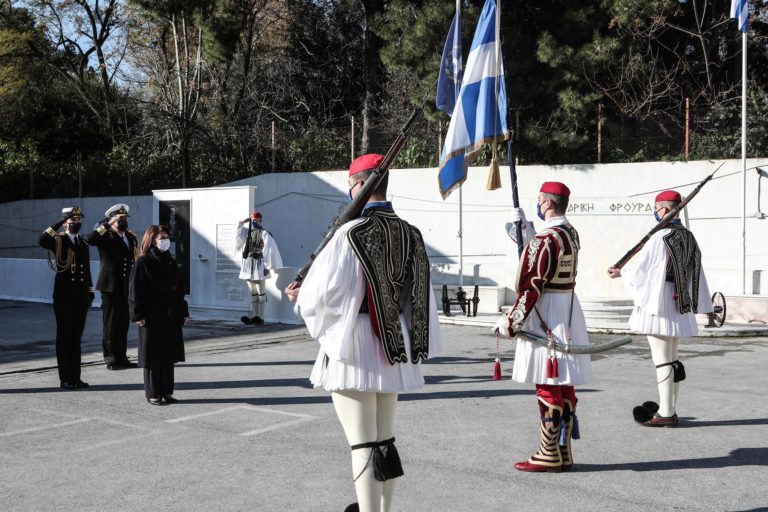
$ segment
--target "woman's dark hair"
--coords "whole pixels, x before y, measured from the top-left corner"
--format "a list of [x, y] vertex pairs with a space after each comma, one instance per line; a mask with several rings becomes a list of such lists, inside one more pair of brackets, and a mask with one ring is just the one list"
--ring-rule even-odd
[[145, 232], [142, 240], [140, 253], [142, 257], [147, 254], [153, 245], [154, 240], [158, 234], [162, 232], [166, 234], [170, 237], [169, 228], [164, 225], [151, 225]]

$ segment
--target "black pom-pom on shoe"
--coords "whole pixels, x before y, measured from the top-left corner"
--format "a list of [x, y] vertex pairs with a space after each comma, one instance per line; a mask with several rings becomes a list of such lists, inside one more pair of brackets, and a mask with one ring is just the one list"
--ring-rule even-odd
[[657, 413], [660, 407], [658, 403], [651, 401], [647, 401], [642, 404], [642, 407], [646, 409], [651, 415]]
[[633, 410], [633, 416], [635, 421], [639, 423], [644, 423], [651, 419], [653, 413], [649, 413], [647, 409], [642, 406], [636, 406]]

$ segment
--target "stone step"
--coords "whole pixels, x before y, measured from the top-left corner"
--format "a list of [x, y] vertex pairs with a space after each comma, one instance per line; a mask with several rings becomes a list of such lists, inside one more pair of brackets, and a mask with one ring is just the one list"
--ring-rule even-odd
[[582, 304], [582, 309], [599, 309], [605, 307], [633, 307], [635, 303], [630, 299], [621, 299], [599, 298], [589, 298], [585, 299], [579, 298], [581, 306]]
[[[599, 308], [585, 308], [582, 304], [582, 309], [584, 313], [585, 317], [624, 317], [628, 318], [632, 314], [633, 307], [621, 306], [607, 306]], [[501, 305], [501, 311], [507, 314], [513, 305]]]
[[584, 318], [609, 319], [629, 319], [632, 311], [620, 310], [609, 311], [603, 310], [584, 310]]

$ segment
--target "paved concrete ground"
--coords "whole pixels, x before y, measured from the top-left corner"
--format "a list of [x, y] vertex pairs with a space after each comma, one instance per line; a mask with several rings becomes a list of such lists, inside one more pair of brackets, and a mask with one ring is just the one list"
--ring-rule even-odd
[[[53, 314], [49, 305], [0, 302], [0, 511], [152, 511], [340, 511], [354, 499], [348, 449], [327, 393], [310, 389], [307, 379], [317, 346], [296, 327], [276, 326], [257, 328], [218, 323], [194, 324], [188, 329], [187, 361], [176, 368], [178, 404], [159, 408], [145, 403], [140, 370], [107, 371], [99, 360], [99, 312], [92, 310], [86, 335], [83, 379], [93, 384], [89, 390], [59, 391], [53, 356]], [[514, 471], [513, 463], [528, 457], [537, 446], [537, 411], [532, 388], [510, 382], [514, 347], [503, 342], [503, 381], [492, 381], [495, 341], [486, 327], [446, 325], [442, 329], [447, 351], [425, 367], [429, 385], [399, 398], [396, 441], [407, 473], [398, 483], [394, 511], [621, 510], [768, 510], [768, 411], [761, 391], [768, 387], [765, 366], [768, 350], [767, 338], [700, 338], [684, 342], [681, 353], [688, 375], [681, 392], [680, 429], [648, 429], [633, 423], [631, 407], [656, 396], [654, 371], [644, 339], [593, 358], [594, 381], [578, 391], [582, 439], [574, 443], [575, 471], [567, 474], [525, 474]], [[136, 354], [133, 334], [129, 354]], [[610, 338], [596, 334], [594, 342]]]

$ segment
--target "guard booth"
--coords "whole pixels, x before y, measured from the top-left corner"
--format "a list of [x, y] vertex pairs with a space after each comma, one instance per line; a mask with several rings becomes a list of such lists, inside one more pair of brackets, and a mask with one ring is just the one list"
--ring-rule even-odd
[[[171, 249], [177, 259], [180, 270], [188, 283], [187, 298], [192, 318], [238, 320], [241, 316], [250, 314], [250, 296], [246, 283], [238, 278], [242, 257], [234, 250], [236, 224], [250, 215], [256, 203], [256, 186], [234, 186], [196, 189], [153, 190], [152, 209], [152, 222], [168, 225], [171, 235]], [[293, 305], [281, 292], [296, 277], [297, 269], [287, 267], [274, 272], [266, 281], [267, 302], [263, 318], [268, 322], [299, 324], [299, 320], [293, 312]], [[280, 250], [280, 233], [270, 230], [270, 213], [265, 213], [265, 228], [272, 233]]]

